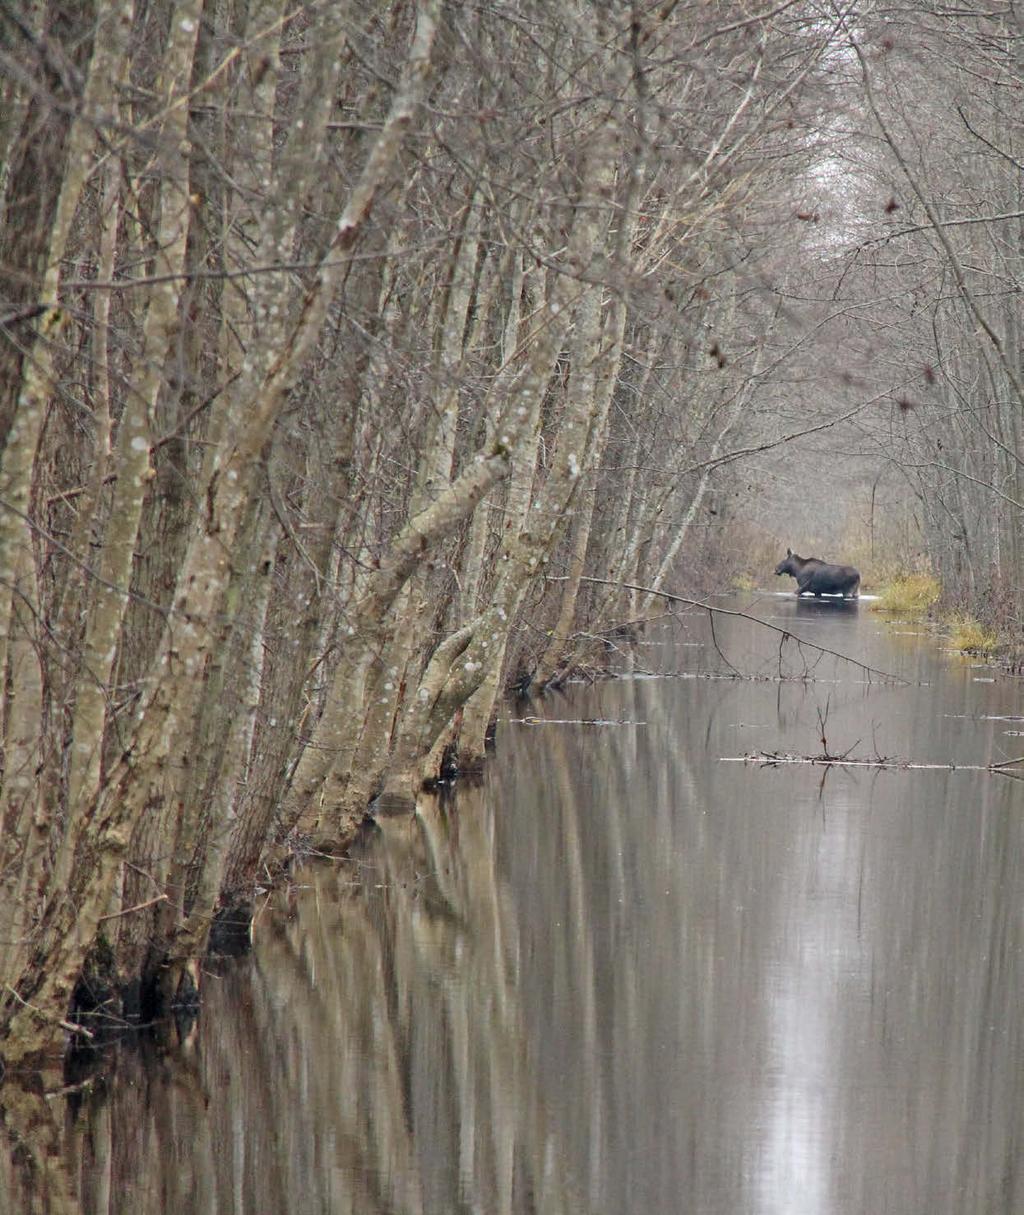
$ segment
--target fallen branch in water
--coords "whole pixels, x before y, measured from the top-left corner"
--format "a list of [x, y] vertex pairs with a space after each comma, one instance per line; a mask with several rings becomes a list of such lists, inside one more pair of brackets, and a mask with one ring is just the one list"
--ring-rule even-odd
[[949, 719], [956, 719], [980, 721], [996, 721], [1019, 722], [1024, 721], [1024, 715], [1017, 715], [1013, 714], [1007, 715], [985, 714], [980, 715], [964, 714], [951, 714], [947, 713], [942, 716]]
[[718, 757], [720, 762], [754, 763], [767, 767], [787, 765], [803, 765], [825, 767], [850, 767], [875, 769], [997, 772], [1017, 777], [1024, 777], [1024, 772], [1012, 771], [1017, 765], [1024, 765], [1024, 755], [996, 763], [984, 764], [918, 762], [891, 757], [863, 758], [850, 758], [849, 753], [838, 755], [825, 754], [816, 756], [804, 756], [781, 752], [759, 751], [739, 756]]
[[634, 726], [646, 726], [648, 722], [625, 719], [556, 719], [527, 716], [520, 718], [508, 718], [503, 720], [510, 724], [541, 725], [582, 725], [605, 726], [623, 725]]

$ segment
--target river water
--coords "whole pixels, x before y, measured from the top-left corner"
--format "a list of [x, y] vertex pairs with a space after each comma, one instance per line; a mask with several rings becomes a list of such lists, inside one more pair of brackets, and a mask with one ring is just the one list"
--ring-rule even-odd
[[720, 601], [908, 682], [891, 681], [745, 620], [687, 613], [655, 629], [636, 652], [636, 672], [510, 710], [483, 783], [381, 818], [377, 836], [341, 867], [307, 869], [257, 917], [254, 956], [208, 974], [199, 1023], [178, 1042], [120, 1048], [99, 1081], [63, 1096], [0, 1092], [5, 1111], [0, 1207], [90, 1213], [438, 1213], [618, 1215], [927, 1215], [1024, 1212], [1024, 922], [1024, 784], [1004, 772], [733, 762], [754, 751], [983, 766], [1024, 754], [1024, 685], [951, 654], [917, 625], [886, 625], [869, 609], [762, 595]]

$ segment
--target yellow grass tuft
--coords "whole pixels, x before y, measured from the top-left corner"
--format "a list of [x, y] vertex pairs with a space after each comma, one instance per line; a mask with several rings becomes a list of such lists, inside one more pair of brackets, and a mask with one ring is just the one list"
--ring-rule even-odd
[[985, 627], [972, 617], [963, 613], [957, 613], [950, 617], [947, 622], [951, 647], [963, 652], [985, 656], [992, 654], [998, 648], [998, 635]]
[[929, 574], [914, 573], [896, 577], [881, 590], [878, 600], [870, 605], [875, 610], [903, 615], [924, 615], [938, 599], [942, 591], [937, 580]]

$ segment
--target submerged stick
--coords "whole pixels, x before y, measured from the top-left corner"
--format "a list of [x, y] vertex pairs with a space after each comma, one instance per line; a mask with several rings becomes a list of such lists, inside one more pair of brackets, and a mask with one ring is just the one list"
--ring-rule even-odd
[[606, 726], [620, 725], [629, 726], [646, 726], [648, 722], [628, 719], [605, 719], [601, 718], [581, 719], [563, 719], [543, 718], [535, 716], [528, 716], [519, 718], [507, 718], [502, 720], [510, 724], [541, 725], [583, 725]]
[[1020, 775], [1009, 770], [1015, 766], [1024, 764], [1024, 756], [989, 764], [930, 763], [883, 757], [875, 759], [853, 759], [846, 756], [803, 756], [786, 753], [766, 752], [754, 752], [739, 756], [718, 757], [720, 762], [755, 763], [765, 766], [777, 766], [789, 764], [829, 767], [833, 766], [878, 769], [999, 772], [1011, 775]]

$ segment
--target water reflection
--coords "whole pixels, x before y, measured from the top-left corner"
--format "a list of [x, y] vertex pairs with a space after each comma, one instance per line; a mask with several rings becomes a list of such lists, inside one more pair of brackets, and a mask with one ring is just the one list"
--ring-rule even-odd
[[843, 598], [817, 598], [803, 596], [795, 599], [797, 616], [815, 616], [823, 613], [852, 615], [857, 613], [859, 609], [859, 600]]
[[815, 751], [824, 720], [831, 748], [987, 763], [1009, 745], [998, 717], [1019, 709], [1014, 681], [974, 685], [969, 666], [944, 662], [927, 639], [886, 635], [869, 612], [827, 612], [780, 600], [760, 605], [804, 636], [910, 679], [896, 685], [786, 644], [780, 683], [778, 644], [738, 620], [721, 626], [712, 645], [701, 616], [688, 617], [648, 666], [755, 671], [766, 679], [624, 679], [534, 707], [541, 716], [646, 725], [507, 725], [485, 785], [383, 820], [377, 837], [344, 869], [311, 868], [257, 920], [257, 958], [210, 977], [198, 1033], [179, 1044], [119, 1053], [110, 1083], [65, 1099], [3, 1089], [8, 1152], [0, 1153], [0, 1209], [99, 1212], [561, 1212], [855, 1215], [1024, 1211], [1018, 1168], [1024, 1112], [1024, 1041], [1016, 1008], [1022, 986], [1022, 787], [987, 773], [753, 768], [719, 761], [753, 746]]

